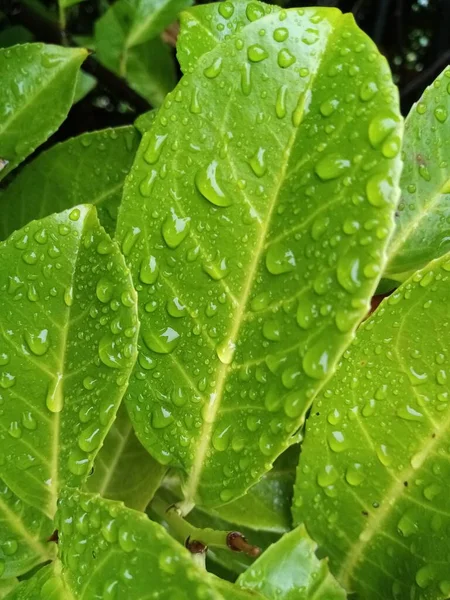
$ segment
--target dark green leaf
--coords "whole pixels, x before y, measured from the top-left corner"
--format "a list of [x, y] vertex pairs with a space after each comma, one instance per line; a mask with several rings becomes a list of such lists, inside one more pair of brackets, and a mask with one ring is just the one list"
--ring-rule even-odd
[[367, 36], [357, 28], [351, 16], [330, 8], [280, 11], [255, 22], [199, 59], [194, 73], [186, 75], [161, 108], [152, 129], [145, 134], [125, 190], [118, 221], [118, 235], [139, 289], [141, 328], [140, 358], [125, 399], [139, 439], [156, 459], [186, 472], [184, 511], [197, 502], [213, 508], [239, 497], [269, 469], [274, 459], [291, 444], [314, 395], [333, 372], [335, 363], [354, 335], [355, 328], [366, 313], [382, 267], [398, 194], [400, 157], [386, 158], [374, 133], [386, 113], [398, 123], [398, 133], [390, 135], [393, 141], [402, 133], [397, 94], [386, 63]]
[[22, 44], [34, 41], [33, 40], [33, 35], [24, 27], [19, 25], [7, 27], [0, 32], [0, 47], [3, 48], [13, 46], [17, 44]]
[[386, 271], [386, 277], [403, 281], [415, 270], [424, 266], [431, 260], [445, 254], [450, 248], [450, 165], [448, 153], [448, 141], [450, 137], [450, 68], [446, 68], [431, 86], [427, 88], [419, 102], [413, 106], [406, 120], [403, 148], [404, 164], [401, 180], [401, 199], [397, 221], [397, 227], [389, 251], [390, 256]]
[[[190, 1], [183, 0], [151, 2], [153, 10], [149, 10], [149, 2], [145, 0], [131, 3], [127, 0], [120, 0], [109, 8], [107, 12], [96, 22], [95, 31], [96, 46], [99, 59], [106, 67], [124, 77], [133, 89], [147, 99], [155, 106], [159, 106], [168, 92], [173, 88], [176, 82], [174, 61], [169, 47], [158, 37], [158, 15], [164, 13], [163, 6], [170, 7], [175, 11], [170, 19], [175, 20], [178, 8], [189, 5]], [[153, 15], [157, 17], [155, 22], [151, 21]], [[137, 45], [136, 40], [140, 40]]]
[[116, 420], [110, 430], [102, 448], [96, 458], [94, 465], [94, 474], [88, 478], [86, 489], [91, 492], [97, 492], [105, 498], [122, 501], [130, 508], [143, 511], [148, 505], [159, 486], [167, 468], [160, 465], [150, 456], [137, 439], [135, 435], [125, 407], [121, 406], [117, 415]]
[[450, 286], [450, 258], [447, 254], [416, 274], [387, 299], [361, 328], [354, 343], [345, 355], [331, 383], [316, 402], [309, 420], [298, 471], [294, 517], [305, 522], [311, 534], [329, 555], [333, 572], [346, 589], [358, 592], [363, 600], [420, 598], [425, 600], [449, 598], [450, 582], [447, 558], [450, 503], [446, 483], [449, 472], [449, 432], [450, 428], [449, 393], [450, 322], [448, 316], [448, 301]]
[[[0, 481], [0, 577], [4, 579], [19, 576], [27, 572], [37, 564], [47, 561], [55, 554], [56, 549], [55, 544], [47, 542], [54, 530], [54, 526], [51, 520], [43, 516], [41, 512], [25, 503], [16, 496], [4, 483]], [[2, 591], [0, 586], [0, 599]]]
[[139, 141], [139, 135], [131, 125], [127, 127], [87, 133], [54, 146], [41, 154], [21, 171], [0, 198], [0, 208], [2, 215], [0, 227], [0, 235], [3, 240], [14, 231], [34, 219], [41, 218], [54, 212], [64, 210], [83, 202], [96, 205], [101, 222], [110, 233], [114, 232], [117, 212], [121, 199], [124, 180], [132, 164]]
[[279, 6], [272, 6], [253, 0], [243, 0], [236, 2], [227, 1], [195, 6], [184, 11], [180, 15], [180, 31], [177, 41], [177, 58], [183, 73], [189, 73], [194, 69], [199, 58], [216, 47], [221, 42], [228, 39], [230, 35], [238, 32], [246, 25], [266, 15], [280, 10]]
[[[47, 45], [37, 43], [20, 45], [0, 50], [0, 179], [6, 175], [54, 132], [65, 118], [72, 104], [79, 69], [87, 54], [86, 50]], [[23, 77], [22, 72], [26, 72], [27, 76]]]
[[248, 527], [256, 530], [271, 531], [281, 533], [290, 529], [292, 524], [291, 519], [291, 507], [295, 474], [295, 467], [298, 462], [299, 450], [298, 446], [294, 446], [285, 452], [276, 460], [272, 469], [262, 477], [260, 481], [249, 489], [245, 495], [232, 502], [211, 511], [213, 513], [226, 520], [233, 522], [238, 525]]
[[104, 598], [107, 591], [117, 597], [131, 600], [155, 597], [161, 600], [223, 600], [222, 596], [212, 588], [213, 579], [206, 572], [196, 568], [188, 551], [171, 537], [160, 525], [149, 520], [145, 514], [125, 508], [121, 504], [95, 496], [68, 491], [61, 502], [59, 514], [60, 549], [63, 566], [62, 577], [66, 587], [74, 597], [81, 600], [89, 589], [89, 599], [97, 595]]
[[63, 484], [78, 485], [84, 480], [114, 418], [135, 360], [137, 321], [134, 292], [129, 273], [117, 248], [100, 226], [94, 208], [81, 205], [75, 209], [34, 222], [15, 233], [0, 245], [0, 385], [2, 400], [2, 418], [0, 424], [0, 476], [17, 495], [50, 517], [54, 514], [58, 492]]
[[46, 566], [37, 571], [31, 578], [24, 581], [14, 588], [4, 599], [7, 600], [76, 600], [68, 590], [63, 589], [63, 583], [60, 577], [61, 566], [59, 561]]
[[11, 579], [6, 579], [0, 580], [0, 599], [4, 599], [19, 583], [19, 581], [15, 578], [9, 578]]

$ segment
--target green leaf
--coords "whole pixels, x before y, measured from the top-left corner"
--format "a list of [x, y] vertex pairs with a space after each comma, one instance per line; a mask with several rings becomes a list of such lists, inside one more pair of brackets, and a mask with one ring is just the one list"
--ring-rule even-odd
[[215, 588], [222, 593], [223, 597], [229, 600], [269, 600], [264, 596], [259, 593], [252, 591], [243, 589], [234, 584], [224, 580], [218, 577], [214, 579]]
[[132, 126], [86, 133], [56, 145], [41, 154], [33, 161], [22, 169], [0, 198], [0, 206], [2, 213], [0, 228], [0, 235], [3, 239], [32, 220], [73, 207], [81, 202], [88, 202], [96, 205], [102, 223], [109, 233], [114, 233], [117, 211], [120, 204], [125, 177], [130, 169], [139, 143], [139, 135]]
[[14, 234], [0, 245], [0, 386], [3, 401], [0, 428], [0, 476], [15, 494], [51, 518], [54, 514], [58, 494], [62, 485], [80, 485], [85, 478], [114, 418], [134, 363], [137, 326], [135, 295], [128, 270], [118, 249], [100, 226], [94, 208], [82, 205], [75, 209], [34, 222]]
[[75, 104], [80, 101], [92, 91], [96, 86], [97, 82], [96, 78], [89, 74], [83, 71], [80, 71], [78, 77], [73, 102]]
[[60, 535], [59, 547], [63, 564], [62, 576], [66, 589], [76, 598], [85, 598], [85, 590], [89, 588], [89, 597], [114, 592], [117, 598], [136, 600], [154, 595], [161, 600], [191, 600], [198, 597], [204, 600], [223, 600], [221, 595], [212, 588], [212, 578], [206, 572], [196, 568], [188, 551], [166, 533], [163, 527], [149, 520], [145, 514], [125, 508], [121, 504], [92, 495], [79, 493], [69, 490], [63, 497], [58, 515], [58, 528]]
[[59, 3], [60, 8], [68, 8], [81, 3], [82, 2], [86, 0], [58, 0], [58, 5]]
[[228, 39], [230, 35], [239, 32], [243, 27], [267, 14], [279, 11], [279, 7], [252, 0], [243, 0], [232, 2], [228, 1], [194, 6], [180, 13], [180, 30], [177, 40], [177, 58], [183, 73], [189, 73], [194, 69], [200, 57], [212, 50], [220, 43]]
[[33, 40], [33, 36], [29, 30], [24, 27], [20, 25], [14, 25], [16, 26], [11, 26], [4, 29], [0, 32], [0, 47], [3, 48], [13, 46], [17, 44], [22, 44], [34, 41]]
[[131, 24], [127, 33], [125, 47], [130, 48], [139, 45], [154, 38], [160, 34], [165, 28], [176, 20], [178, 13], [192, 4], [192, 0], [132, 0], [132, 2], [128, 2], [127, 10]]
[[450, 68], [446, 68], [431, 86], [427, 88], [418, 103], [413, 106], [406, 120], [403, 148], [404, 164], [401, 180], [401, 198], [397, 220], [397, 228], [389, 249], [389, 260], [385, 273], [386, 277], [403, 282], [415, 270], [424, 266], [431, 260], [444, 254], [450, 250], [450, 165], [448, 153], [448, 140], [450, 136]]
[[297, 476], [294, 518], [304, 521], [312, 536], [329, 555], [333, 572], [346, 589], [358, 592], [364, 600], [413, 597], [433, 600], [449, 598], [450, 582], [447, 560], [450, 503], [445, 483], [449, 470], [448, 449], [450, 422], [448, 399], [449, 320], [447, 316], [450, 285], [450, 260], [447, 254], [416, 274], [387, 299], [360, 329], [354, 343], [345, 355], [331, 383], [317, 401], [309, 419]]
[[36, 600], [40, 599], [57, 600], [76, 600], [64, 587], [63, 581], [60, 576], [61, 568], [59, 561], [57, 561], [41, 568], [30, 578], [22, 582], [16, 587], [6, 596], [6, 600]]
[[[47, 561], [54, 555], [56, 548], [54, 543], [47, 543], [54, 530], [53, 522], [36, 509], [28, 505], [18, 498], [4, 483], [0, 481], [0, 575], [3, 579], [15, 577], [26, 573], [37, 564]], [[0, 599], [2, 591], [0, 586]]]
[[0, 580], [0, 598], [3, 599], [19, 584], [19, 581], [15, 578], [9, 578], [11, 579], [6, 579]]
[[[0, 50], [0, 75], [2, 83], [0, 93], [0, 180], [54, 133], [65, 118], [72, 104], [79, 69], [87, 54], [86, 50], [35, 43], [20, 45]], [[17, 75], [26, 71], [27, 77]]]
[[272, 469], [262, 477], [260, 481], [249, 489], [245, 495], [238, 499], [223, 506], [211, 510], [212, 514], [216, 514], [223, 519], [233, 522], [238, 525], [248, 527], [252, 529], [282, 533], [290, 529], [292, 524], [291, 513], [292, 496], [295, 477], [295, 467], [298, 463], [299, 447], [293, 445], [276, 460]]
[[314, 395], [323, 386], [366, 312], [385, 260], [385, 247], [392, 228], [401, 158], [387, 158], [369, 142], [368, 132], [387, 111], [401, 128], [397, 94], [386, 63], [367, 36], [357, 28], [352, 18], [332, 8], [281, 11], [255, 22], [199, 59], [196, 69], [184, 77], [159, 111], [152, 129], [144, 136], [126, 186], [118, 220], [118, 234], [139, 290], [141, 328], [139, 361], [125, 399], [139, 439], [158, 461], [181, 469], [186, 474], [184, 511], [196, 502], [213, 508], [239, 497], [267, 471], [276, 457], [293, 443]]
[[133, 17], [128, 0], [120, 0], [114, 4], [108, 10], [95, 24], [95, 43], [99, 60], [109, 69], [127, 80], [131, 88], [147, 99], [153, 106], [159, 106], [168, 92], [174, 87], [176, 80], [174, 61], [169, 47], [158, 38], [148, 40], [144, 43], [134, 47], [127, 46], [127, 37]]
[[140, 115], [135, 121], [134, 125], [142, 135], [151, 129], [156, 117], [157, 112], [156, 108]]
[[86, 489], [91, 492], [97, 492], [105, 498], [122, 501], [130, 508], [144, 511], [160, 485], [167, 468], [160, 465], [150, 456], [137, 439], [125, 408], [122, 405], [118, 412], [116, 419], [107, 436], [103, 446], [95, 460], [94, 467], [94, 472], [87, 481]]
[[303, 525], [294, 530], [286, 534], [276, 543], [263, 553], [248, 570], [239, 577], [237, 583], [242, 587], [261, 592], [269, 600], [342, 600], [346, 599], [346, 594], [329, 572], [326, 560], [319, 560], [316, 555], [317, 546], [308, 535]]

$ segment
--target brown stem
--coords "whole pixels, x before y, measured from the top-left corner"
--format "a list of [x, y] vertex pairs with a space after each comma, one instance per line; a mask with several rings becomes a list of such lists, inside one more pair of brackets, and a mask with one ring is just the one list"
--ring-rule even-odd
[[242, 552], [252, 557], [258, 557], [261, 553], [261, 549], [248, 543], [247, 539], [239, 532], [230, 532], [227, 537], [227, 544], [230, 549], [236, 552]]

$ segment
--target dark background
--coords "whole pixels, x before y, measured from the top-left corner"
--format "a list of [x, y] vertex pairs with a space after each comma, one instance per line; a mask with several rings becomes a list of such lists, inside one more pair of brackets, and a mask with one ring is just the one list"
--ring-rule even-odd
[[[400, 90], [403, 113], [406, 115], [410, 107], [420, 96], [424, 88], [429, 85], [444, 67], [450, 63], [450, 0], [313, 0], [309, 1], [295, 0], [278, 0], [284, 7], [317, 6], [336, 6], [344, 12], [352, 12], [358, 24], [377, 44], [382, 52], [388, 59], [396, 82]], [[146, 102], [141, 102], [128, 93], [124, 82], [108, 80], [107, 73], [99, 77], [100, 85], [84, 99], [73, 107], [66, 121], [51, 142], [58, 141], [85, 131], [132, 123], [137, 115], [146, 110]], [[68, 10], [68, 30], [71, 35], [91, 35], [95, 20], [108, 6], [108, 0], [88, 0]], [[27, 18], [21, 0], [0, 0], [0, 6], [5, 16], [0, 22], [0, 29], [12, 24], [24, 23]], [[58, 32], [32, 20], [33, 32], [36, 38], [46, 42], [58, 43]], [[47, 6], [56, 10], [56, 0], [42, 0]], [[95, 55], [92, 61], [95, 67]]]

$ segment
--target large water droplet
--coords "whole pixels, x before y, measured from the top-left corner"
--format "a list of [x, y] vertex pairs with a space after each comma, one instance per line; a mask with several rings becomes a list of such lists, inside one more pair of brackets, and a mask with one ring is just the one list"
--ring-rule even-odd
[[142, 283], [147, 284], [154, 284], [158, 276], [159, 270], [156, 259], [152, 254], [148, 256], [144, 257], [141, 263], [139, 274], [139, 278]]
[[118, 343], [116, 338], [111, 334], [107, 334], [100, 339], [98, 351], [102, 363], [111, 368], [120, 369], [124, 367], [125, 363], [125, 357], [122, 351], [122, 347]]
[[265, 154], [265, 148], [259, 147], [257, 151], [251, 159], [250, 159], [249, 163], [253, 171], [258, 177], [262, 177], [266, 173], [267, 169], [264, 156]]
[[296, 263], [295, 257], [292, 250], [279, 243], [274, 243], [269, 249], [266, 255], [266, 266], [269, 272], [276, 275], [286, 273], [294, 270]]
[[214, 159], [208, 166], [197, 171], [195, 178], [195, 183], [199, 191], [208, 201], [217, 206], [224, 207], [231, 205], [232, 200], [226, 196], [219, 184], [217, 177], [218, 162]]
[[216, 350], [217, 355], [219, 359], [222, 363], [227, 365], [231, 363], [233, 359], [236, 347], [234, 342], [230, 339], [225, 339], [224, 341], [217, 345]]
[[64, 405], [63, 386], [63, 375], [59, 373], [53, 380], [49, 385], [46, 400], [46, 405], [49, 411], [53, 413], [58, 413], [62, 410]]
[[247, 52], [248, 58], [251, 62], [257, 63], [265, 60], [268, 56], [268, 54], [264, 47], [259, 44], [250, 45]]
[[331, 154], [324, 157], [316, 164], [315, 171], [318, 176], [324, 181], [335, 179], [339, 177], [349, 169], [351, 165], [350, 161], [336, 154]]
[[188, 235], [190, 224], [190, 218], [188, 217], [182, 218], [178, 216], [173, 208], [170, 209], [171, 214], [165, 219], [162, 228], [162, 233], [164, 240], [169, 247], [173, 249], [177, 248], [186, 237]]
[[169, 326], [156, 331], [149, 330], [143, 331], [143, 338], [145, 343], [149, 349], [159, 354], [167, 354], [173, 351], [179, 342], [180, 337], [179, 333]]
[[144, 159], [147, 163], [152, 164], [157, 162], [161, 154], [162, 148], [166, 139], [168, 134], [160, 135], [152, 134], [144, 154]]
[[32, 353], [38, 356], [42, 356], [48, 351], [49, 347], [49, 337], [47, 329], [43, 329], [38, 331], [26, 331], [24, 335], [25, 340], [29, 348]]

